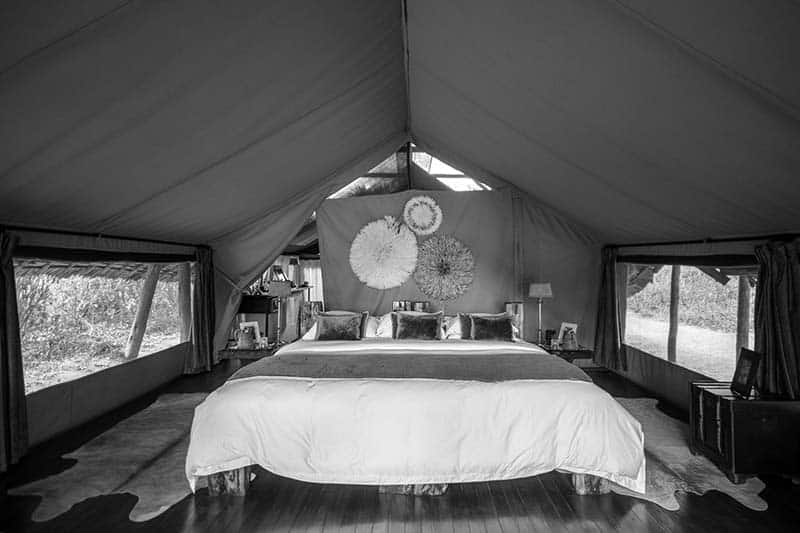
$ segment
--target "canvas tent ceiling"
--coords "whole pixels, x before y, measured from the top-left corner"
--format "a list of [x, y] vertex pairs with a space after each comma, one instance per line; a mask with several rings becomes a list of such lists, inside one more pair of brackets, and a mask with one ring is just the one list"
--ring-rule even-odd
[[648, 0], [586, 0], [512, 1], [444, 0], [238, 1], [232, 2], [94, 0], [77, 4], [15, 0], [0, 6], [0, 223], [215, 245], [230, 277], [246, 276], [252, 269], [236, 257], [238, 246], [253, 245], [246, 236], [282, 217], [290, 233], [287, 205], [302, 210], [301, 222], [325, 193], [384, 158], [408, 138], [469, 173], [504, 179], [606, 242], [624, 243], [787, 232], [800, 230], [800, 3], [785, 1], [726, 0], [659, 2]]

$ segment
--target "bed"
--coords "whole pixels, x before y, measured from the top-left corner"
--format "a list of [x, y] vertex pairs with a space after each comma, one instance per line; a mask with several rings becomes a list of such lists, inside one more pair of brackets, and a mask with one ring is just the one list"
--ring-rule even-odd
[[498, 480], [527, 477], [555, 470], [597, 476], [643, 494], [646, 477], [641, 425], [613, 398], [591, 382], [583, 371], [527, 342], [454, 340], [410, 341], [374, 338], [357, 341], [298, 341], [281, 349], [276, 355], [243, 367], [196, 408], [186, 462], [186, 474], [193, 491], [199, 478], [256, 464], [278, 475], [309, 482], [381, 485], [416, 485]]

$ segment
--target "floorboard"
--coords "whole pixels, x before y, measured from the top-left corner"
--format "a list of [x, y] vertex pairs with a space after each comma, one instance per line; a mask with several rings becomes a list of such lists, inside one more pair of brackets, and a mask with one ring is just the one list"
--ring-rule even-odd
[[[246, 497], [209, 498], [204, 488], [182, 500], [160, 516], [144, 523], [132, 523], [126, 517], [137, 501], [133, 495], [108, 495], [87, 499], [53, 520], [41, 524], [29, 520], [38, 499], [30, 497], [4, 497], [0, 531], [28, 533], [51, 532], [145, 532], [149, 531], [188, 532], [224, 531], [229, 532], [284, 531], [339, 533], [381, 533], [388, 532], [417, 533], [578, 532], [649, 531], [660, 533], [679, 531], [795, 531], [800, 508], [800, 488], [783, 478], [764, 478], [767, 487], [761, 496], [770, 504], [766, 512], [751, 511], [725, 495], [714, 491], [705, 495], [677, 494], [682, 508], [676, 512], [667, 511], [655, 505], [615, 494], [581, 497], [573, 494], [567, 474], [552, 473], [510, 481], [451, 485], [447, 493], [438, 497], [413, 497], [377, 493], [376, 487], [309, 484], [283, 478], [257, 468], [257, 476]], [[206, 375], [186, 377], [94, 421], [33, 449], [26, 459], [1, 479], [3, 486], [12, 487], [60, 472], [72, 464], [60, 457], [87, 442], [120, 421], [149, 405], [160, 394], [168, 392], [193, 392], [214, 390], [237, 368], [229, 362]], [[610, 372], [589, 372], [597, 384], [615, 396], [647, 397], [641, 388]], [[672, 416], [684, 416], [666, 404], [660, 408]]]

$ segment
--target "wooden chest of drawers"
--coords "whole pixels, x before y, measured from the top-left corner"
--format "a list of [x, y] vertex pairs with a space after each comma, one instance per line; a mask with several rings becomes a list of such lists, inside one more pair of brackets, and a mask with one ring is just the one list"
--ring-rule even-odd
[[733, 395], [729, 389], [730, 383], [710, 382], [695, 382], [690, 384], [690, 447], [693, 453], [701, 453], [711, 460], [736, 484], [748, 477], [760, 474], [800, 475], [800, 401], [743, 400]]

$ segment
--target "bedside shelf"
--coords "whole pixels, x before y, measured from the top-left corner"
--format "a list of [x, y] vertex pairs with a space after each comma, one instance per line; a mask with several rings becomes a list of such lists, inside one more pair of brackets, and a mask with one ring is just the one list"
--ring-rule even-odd
[[264, 357], [272, 356], [277, 350], [277, 346], [272, 348], [246, 349], [241, 349], [229, 348], [223, 349], [218, 352], [220, 359], [238, 359], [253, 360], [260, 359]]

